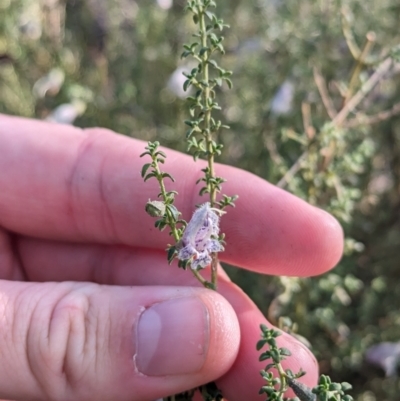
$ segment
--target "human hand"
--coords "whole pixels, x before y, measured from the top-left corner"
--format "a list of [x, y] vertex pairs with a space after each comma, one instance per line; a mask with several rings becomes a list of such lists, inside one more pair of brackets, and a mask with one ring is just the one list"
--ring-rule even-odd
[[[0, 115], [0, 318], [0, 397], [18, 400], [126, 400], [135, 401], [154, 400], [216, 379], [226, 398], [232, 401], [259, 400], [258, 391], [262, 384], [258, 371], [265, 365], [259, 363], [255, 345], [260, 336], [259, 325], [267, 321], [251, 300], [220, 271], [219, 294], [199, 287], [191, 273], [166, 264], [165, 245], [170, 240], [165, 233], [159, 233], [144, 210], [144, 204], [158, 192], [155, 182], [143, 183], [140, 173], [144, 143], [103, 129], [81, 130], [77, 128]], [[222, 221], [221, 231], [226, 233], [226, 251], [220, 254], [222, 260], [244, 268], [266, 274], [307, 276], [321, 274], [334, 266], [342, 255], [342, 229], [330, 215], [249, 173], [219, 164], [216, 172], [228, 180], [224, 185], [224, 193], [240, 195], [236, 205]], [[165, 169], [176, 178], [177, 206], [188, 220], [196, 204], [202, 202], [195, 183], [200, 174], [201, 162], [194, 164], [191, 157], [169, 150]], [[279, 338], [280, 344], [294, 353], [283, 365], [297, 372], [301, 367], [308, 372], [302, 381], [311, 386], [316, 385], [317, 364], [310, 352], [289, 335], [284, 334]]]

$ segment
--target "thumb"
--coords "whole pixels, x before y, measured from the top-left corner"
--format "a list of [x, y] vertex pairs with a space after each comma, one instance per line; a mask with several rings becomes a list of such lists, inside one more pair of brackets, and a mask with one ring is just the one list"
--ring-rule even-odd
[[240, 338], [238, 321], [232, 308], [222, 296], [210, 290], [185, 287], [124, 287], [102, 286], [90, 283], [28, 283], [0, 281], [0, 398], [7, 399], [97, 401], [122, 400], [137, 401], [152, 400], [174, 394], [213, 380], [224, 374], [233, 363], [238, 350]]

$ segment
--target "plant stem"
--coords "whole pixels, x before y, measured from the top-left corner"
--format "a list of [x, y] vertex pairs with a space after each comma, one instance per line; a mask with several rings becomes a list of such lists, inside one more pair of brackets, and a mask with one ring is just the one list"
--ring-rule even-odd
[[[382, 62], [381, 62], [374, 73], [352, 97], [336, 115], [332, 120], [332, 123], [337, 127], [341, 127], [346, 125], [345, 122], [348, 116], [358, 105], [372, 90], [388, 72], [391, 68], [393, 64], [392, 59], [389, 57]], [[290, 179], [301, 169], [301, 163], [309, 156], [309, 151], [307, 148], [285, 174], [283, 178], [278, 182], [277, 186], [281, 188], [285, 187]]]
[[[161, 192], [163, 201], [167, 203], [167, 193], [163, 179], [157, 160], [154, 160], [155, 170], [157, 174], [156, 176]], [[171, 212], [167, 207], [166, 212], [168, 219], [168, 224], [171, 230], [173, 236], [176, 242], [180, 241], [180, 237], [178, 232], [176, 228], [176, 223], [174, 218], [171, 213]]]
[[[212, 145], [211, 120], [210, 94], [209, 73], [209, 67], [208, 62], [209, 54], [209, 50], [202, 55], [202, 77], [207, 86], [206, 85], [203, 91], [204, 110], [204, 134], [206, 142], [207, 153], [207, 157], [210, 179], [215, 178], [214, 153]], [[199, 12], [199, 21], [201, 40], [201, 44], [203, 48], [208, 48], [205, 16], [205, 12], [203, 8], [199, 6], [198, 10]], [[217, 253], [212, 253], [211, 256], [212, 260], [211, 265], [211, 281], [213, 288], [217, 289], [217, 280], [218, 258]], [[214, 207], [216, 200], [216, 187], [212, 181], [209, 181], [209, 187], [210, 203], [211, 207]]]
[[[155, 167], [154, 168], [156, 172], [156, 177], [159, 184], [160, 189], [163, 201], [166, 202], [168, 197], [167, 198], [167, 193], [163, 179], [161, 169], [160, 171], [159, 165], [156, 159], [153, 159]], [[176, 227], [176, 222], [174, 217], [169, 209], [167, 207], [166, 211], [168, 222], [172, 234], [174, 238], [177, 243], [180, 241], [180, 237], [178, 231]], [[210, 282], [203, 278], [199, 272], [190, 268], [196, 278], [204, 287], [212, 289], [216, 289], [216, 285], [215, 285], [214, 281]]]
[[366, 42], [362, 51], [359, 58], [356, 60], [356, 64], [352, 74], [346, 95], [343, 102], [343, 106], [349, 101], [354, 92], [356, 86], [359, 79], [359, 75], [361, 71], [364, 64], [364, 61], [367, 57], [371, 50], [376, 39], [375, 33], [369, 32], [366, 36]]
[[362, 86], [358, 91], [346, 104], [333, 120], [332, 122], [337, 126], [342, 126], [350, 112], [354, 110], [354, 109], [375, 86], [384, 76], [390, 69], [393, 64], [392, 59], [389, 57], [378, 66], [375, 72]]
[[[210, 96], [209, 75], [209, 66], [207, 62], [209, 57], [209, 53], [207, 50], [202, 57], [202, 68], [203, 80], [207, 85], [203, 92], [203, 97], [205, 108], [204, 127], [207, 150], [207, 157], [210, 177], [215, 178], [214, 157], [214, 153], [212, 147], [212, 135], [210, 127], [211, 115], [211, 108], [209, 105]], [[203, 48], [208, 47], [207, 38], [205, 19], [205, 15], [203, 10], [201, 10], [199, 24], [200, 22], [201, 42]], [[216, 190], [215, 185], [210, 185], [210, 201], [211, 207], [215, 207], [214, 206], [216, 199]]]
[[276, 370], [277, 369], [280, 379], [280, 386], [279, 391], [282, 395], [286, 392], [287, 388], [287, 376], [280, 363], [276, 363], [275, 366]]

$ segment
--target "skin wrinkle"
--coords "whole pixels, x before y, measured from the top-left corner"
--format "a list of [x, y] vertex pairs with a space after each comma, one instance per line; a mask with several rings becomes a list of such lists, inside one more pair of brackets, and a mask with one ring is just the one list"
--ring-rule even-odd
[[[65, 294], [62, 292], [51, 309], [50, 308], [49, 314], [48, 325], [47, 329], [45, 349], [41, 351], [41, 356], [45, 356], [47, 351], [50, 355], [50, 351], [52, 350], [52, 328], [54, 313], [58, 306], [60, 301], [64, 298]], [[60, 365], [60, 369], [54, 369], [58, 365], [50, 365], [50, 370], [55, 370], [55, 375], [58, 376], [61, 374], [63, 378], [65, 376], [64, 369], [64, 358]], [[51, 388], [46, 392], [46, 385], [42, 385], [41, 387], [43, 394], [48, 394], [51, 398]], [[57, 380], [57, 388], [61, 384], [59, 380]], [[43, 361], [46, 361], [47, 358], [43, 357]], [[64, 354], [65, 356], [65, 351]]]
[[103, 213], [101, 214], [104, 227], [106, 228], [106, 232], [110, 232], [112, 238], [121, 242], [118, 232], [109, 203], [109, 192], [106, 188], [105, 171], [105, 167], [107, 159], [106, 155], [102, 157], [100, 167], [100, 171], [98, 177], [98, 186], [99, 198], [101, 202]]
[[[102, 306], [103, 310], [107, 309], [107, 318], [103, 322], [95, 317], [96, 315], [93, 316], [95, 321], [94, 330], [95, 334], [90, 337], [96, 338], [96, 342], [95, 346], [96, 350], [95, 355], [95, 364], [94, 364], [96, 373], [102, 370], [100, 366], [103, 361], [97, 356], [103, 355], [102, 349], [113, 350], [113, 347], [105, 347], [106, 344], [109, 344], [111, 336], [110, 335], [110, 330], [111, 330], [109, 322], [113, 320], [111, 316], [110, 304], [108, 301], [107, 304]], [[100, 340], [104, 341], [101, 344]]]
[[[21, 335], [21, 331], [18, 326], [15, 311], [16, 310], [15, 306], [17, 306], [16, 302], [12, 302], [11, 299], [2, 293], [1, 296], [1, 301], [3, 310], [2, 313], [2, 327], [11, 327], [11, 330], [9, 332], [5, 332], [1, 329], [0, 332], [3, 336], [0, 340], [3, 345], [8, 343], [7, 336], [13, 339], [18, 339]], [[17, 349], [8, 348], [8, 352], [10, 355], [10, 359], [19, 361], [21, 359]], [[8, 374], [10, 374], [9, 369], [5, 369]], [[4, 357], [2, 361], [4, 367]], [[25, 361], [20, 364], [23, 366]], [[12, 371], [10, 375], [13, 375]]]
[[[35, 305], [32, 311], [31, 311], [28, 323], [25, 342], [25, 351], [28, 368], [33, 378], [41, 393], [47, 395], [46, 399], [47, 398], [51, 398], [49, 393], [47, 392], [45, 384], [42, 379], [43, 379], [42, 372], [37, 369], [34, 362], [37, 359], [32, 354], [31, 350], [38, 351], [36, 350], [40, 348], [31, 344], [31, 340], [36, 337], [34, 331], [35, 326], [38, 327], [34, 323], [34, 317], [40, 302], [35, 302]], [[24, 290], [21, 295], [23, 300], [27, 298], [23, 296]], [[46, 331], [49, 333], [49, 330]]]
[[[35, 318], [31, 321], [31, 327], [37, 330], [31, 335], [36, 334], [39, 342], [39, 347], [28, 343], [27, 355], [30, 349], [37, 355], [31, 359], [37, 363], [34, 367], [32, 362], [31, 369], [38, 374], [34, 374], [36, 381], [40, 386], [42, 399], [45, 393], [47, 399], [56, 399], [61, 397], [54, 397], [58, 394], [66, 394], [69, 386], [69, 372], [67, 359], [68, 343], [69, 336], [71, 332], [71, 322], [78, 317], [76, 311], [80, 309], [76, 304], [76, 297], [74, 297], [74, 303], [72, 312], [67, 310], [62, 311], [61, 319], [63, 332], [61, 339], [59, 330], [54, 333], [55, 325], [60, 327], [60, 310], [64, 307], [62, 304], [71, 293], [71, 283], [66, 283], [64, 290], [58, 296], [54, 303], [52, 302], [49, 309], [47, 306], [47, 300], [52, 299], [53, 291], [49, 290], [46, 284], [46, 293], [38, 298], [32, 317], [38, 312], [41, 319]], [[38, 320], [45, 320], [48, 325], [46, 334], [42, 335], [44, 330], [41, 326], [37, 324]], [[67, 329], [63, 329], [67, 321]], [[55, 285], [59, 289], [61, 284]], [[62, 354], [61, 359], [56, 356]], [[55, 322], [55, 315], [57, 315], [57, 321]], [[37, 323], [32, 327], [32, 322]], [[64, 347], [61, 351], [60, 344]], [[64, 388], [60, 392], [60, 386]], [[41, 375], [43, 380], [39, 381]], [[79, 289], [81, 287], [74, 287]], [[69, 399], [64, 397], [63, 399]]]
[[[86, 197], [81, 193], [85, 186], [93, 183], [85, 181], [92, 178], [85, 167], [85, 161], [98, 161], [91, 155], [98, 156], [102, 153], [97, 151], [98, 138], [102, 139], [103, 135], [99, 132], [88, 130], [82, 132], [84, 135], [78, 148], [70, 174], [66, 180], [67, 192], [67, 215], [70, 216], [73, 223], [79, 234], [85, 237], [86, 229], [80, 223], [76, 216], [79, 215], [78, 210], [84, 206], [81, 199]], [[99, 166], [96, 166], [97, 175], [94, 176], [96, 180], [94, 183], [98, 195], [94, 197], [96, 208], [99, 201], [100, 211], [100, 216], [101, 226], [100, 230], [109, 238], [111, 242], [121, 242], [114, 220], [107, 189], [105, 176], [107, 171], [106, 166], [107, 155], [101, 155]], [[85, 219], [80, 220], [86, 223]]]
[[[112, 350], [117, 355], [117, 351], [113, 342], [114, 340], [111, 335], [111, 333], [115, 332], [119, 332], [113, 328], [114, 319], [111, 318], [111, 313], [110, 306], [111, 305], [107, 304], [108, 308], [107, 307], [108, 317], [107, 321], [109, 322], [107, 326], [108, 328], [108, 334], [105, 342], [106, 347], [104, 348], [107, 350]], [[110, 352], [108, 352], [106, 358], [110, 355]], [[122, 341], [122, 339], [119, 340]]]
[[[99, 138], [97, 151], [102, 154], [102, 160], [98, 168], [98, 174], [97, 178], [100, 182], [99, 187], [99, 197], [102, 202], [100, 206], [105, 208], [108, 215], [108, 223], [111, 229], [105, 230], [106, 234], [112, 234], [108, 240], [106, 238], [107, 243], [129, 245], [134, 236], [138, 234], [141, 238], [143, 227], [136, 231], [130, 229], [133, 227], [132, 222], [128, 226], [128, 236], [126, 231], [126, 227], [121, 228], [121, 211], [125, 209], [127, 203], [132, 204], [125, 198], [127, 190], [130, 196], [136, 198], [138, 194], [137, 183], [140, 183], [139, 193], [144, 195], [147, 189], [149, 192], [148, 198], [153, 198], [159, 191], [157, 184], [152, 189], [150, 185], [143, 185], [143, 180], [140, 175], [140, 170], [136, 170], [139, 177], [134, 178], [134, 167], [130, 173], [130, 168], [120, 169], [125, 160], [139, 160], [139, 154], [132, 156], [132, 148], [127, 143], [123, 143], [126, 137], [104, 128], [89, 128], [84, 130], [85, 133], [93, 134], [96, 139]], [[112, 138], [115, 148], [115, 154], [109, 154], [108, 147], [106, 149], [104, 139]], [[132, 209], [127, 216], [126, 209], [123, 215], [123, 224], [130, 222], [131, 215], [134, 214]], [[116, 183], [120, 182], [120, 180], [126, 180], [125, 185], [116, 187]], [[148, 231], [159, 232], [150, 223]], [[105, 215], [100, 216], [104, 221], [105, 228], [107, 228]], [[139, 142], [136, 139], [130, 138], [130, 142]], [[118, 154], [118, 158], [112, 157]], [[140, 140], [143, 147], [145, 146]]]
[[[11, 318], [12, 322], [11, 337], [16, 343], [21, 343], [23, 349], [21, 353], [24, 359], [27, 349], [27, 338], [25, 332], [25, 326], [23, 326], [21, 331], [21, 319], [19, 319], [21, 312], [25, 310], [24, 305], [21, 301], [23, 301], [23, 296], [24, 292], [17, 294], [14, 299], [13, 302], [9, 302], [7, 309], [8, 315], [13, 317]], [[15, 355], [12, 356], [19, 359], [20, 354], [18, 353], [18, 349], [16, 349]], [[25, 361], [21, 364], [21, 365], [25, 365]], [[17, 315], [16, 311], [19, 311]]]
[[[68, 334], [67, 336], [65, 350], [62, 357], [62, 371], [65, 387], [65, 394], [69, 390], [72, 394], [76, 394], [76, 388], [80, 388], [78, 384], [81, 381], [85, 371], [84, 367], [85, 355], [89, 355], [85, 348], [91, 349], [87, 345], [90, 336], [88, 333], [88, 326], [90, 327], [88, 316], [90, 308], [90, 295], [83, 294], [81, 293], [73, 295], [76, 291], [69, 292], [62, 297], [54, 308], [54, 312], [66, 298], [72, 297], [73, 301], [72, 308], [70, 308], [68, 299], [67, 301], [68, 323]], [[83, 327], [83, 333], [79, 332], [81, 349], [77, 352], [75, 351], [76, 343], [72, 338], [71, 334], [76, 335], [76, 331], [82, 329]], [[72, 365], [70, 359], [76, 362], [76, 357], [70, 357], [71, 351], [82, 356], [81, 363]], [[78, 298], [78, 307], [75, 306]], [[79, 376], [76, 374], [79, 372]], [[64, 308], [63, 304], [61, 307]]]
[[78, 203], [79, 197], [77, 194], [80, 187], [80, 178], [78, 174], [80, 173], [80, 167], [85, 158], [87, 153], [93, 145], [93, 139], [87, 133], [82, 139], [77, 151], [69, 176], [65, 180], [67, 192], [66, 203], [66, 213], [70, 218], [70, 220], [74, 225], [77, 231], [82, 234], [85, 232], [81, 229], [77, 218], [76, 205]]
[[[98, 356], [102, 354], [102, 348], [99, 344], [99, 339], [102, 337], [99, 329], [99, 319], [96, 318], [96, 313], [94, 313], [94, 304], [95, 306], [97, 301], [93, 300], [93, 295], [87, 295], [88, 304], [86, 312], [85, 310], [84, 325], [84, 332], [82, 344], [82, 348], [80, 353], [82, 360], [81, 368], [83, 368], [81, 372], [81, 377], [75, 379], [76, 387], [79, 387], [79, 383], [81, 382], [85, 383], [85, 376], [88, 372], [90, 377], [93, 373], [93, 371], [89, 371], [90, 367], [94, 366], [94, 374], [100, 371], [99, 366], [99, 360]], [[83, 361], [86, 361], [86, 368], [84, 368]], [[89, 356], [92, 359], [88, 361]], [[93, 339], [95, 340], [93, 345]], [[94, 363], [91, 361], [94, 360]]]

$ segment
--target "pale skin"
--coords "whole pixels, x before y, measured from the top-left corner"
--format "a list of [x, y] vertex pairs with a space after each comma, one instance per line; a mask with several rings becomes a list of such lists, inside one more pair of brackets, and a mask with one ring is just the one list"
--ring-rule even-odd
[[[153, 219], [144, 212], [145, 203], [158, 193], [156, 182], [143, 183], [140, 173], [144, 143], [100, 128], [82, 130], [77, 128], [0, 115], [0, 398], [12, 400], [140, 401], [153, 400], [215, 379], [229, 401], [259, 400], [258, 390], [262, 384], [258, 371], [262, 368], [255, 345], [260, 336], [259, 325], [268, 321], [252, 302], [221, 270], [218, 293], [201, 288], [191, 273], [166, 264], [165, 246], [172, 239], [153, 228]], [[218, 175], [228, 179], [222, 190], [229, 195], [239, 194], [238, 206], [221, 219], [221, 231], [226, 233], [226, 251], [218, 254], [222, 260], [246, 269], [265, 274], [307, 276], [322, 274], [335, 266], [342, 254], [343, 244], [342, 230], [334, 218], [255, 176], [239, 169], [217, 165]], [[144, 358], [137, 321], [156, 305], [175, 305], [177, 301], [206, 311], [207, 320], [192, 315], [186, 332], [196, 341], [198, 364], [185, 371], [185, 365], [175, 366], [179, 373], [143, 374]], [[176, 178], [174, 189], [180, 192], [175, 205], [189, 220], [196, 204], [205, 202], [199, 197], [195, 182], [201, 173], [202, 162], [194, 163], [191, 157], [166, 149], [167, 161], [163, 168]], [[280, 345], [289, 348], [293, 354], [284, 367], [297, 371], [302, 367], [307, 373], [302, 382], [314, 386], [319, 371], [312, 353], [288, 335], [281, 337]], [[174, 349], [163, 348], [164, 360], [172, 360], [171, 351], [179, 360], [179, 346]], [[191, 332], [194, 327], [204, 328], [204, 334], [198, 330]]]

